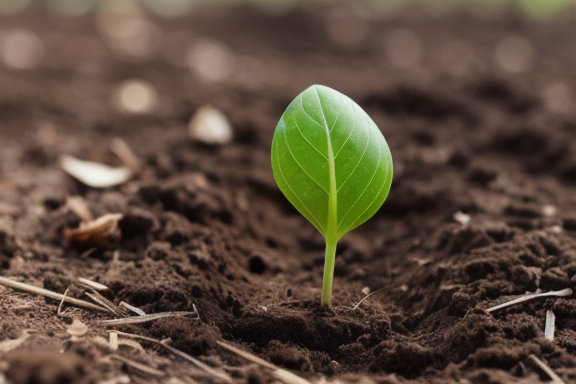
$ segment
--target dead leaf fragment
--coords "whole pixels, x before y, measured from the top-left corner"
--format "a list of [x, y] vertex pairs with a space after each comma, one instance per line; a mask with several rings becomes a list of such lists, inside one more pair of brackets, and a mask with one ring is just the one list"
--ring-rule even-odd
[[75, 229], [64, 229], [64, 236], [66, 240], [71, 247], [81, 248], [98, 247], [106, 247], [111, 241], [120, 238], [120, 231], [118, 227], [118, 222], [123, 218], [123, 214], [106, 214], [90, 222], [80, 224], [79, 228]]
[[219, 110], [210, 105], [206, 105], [199, 108], [189, 123], [189, 133], [191, 138], [210, 145], [221, 145], [230, 143], [232, 141], [233, 135], [232, 129], [228, 118]]
[[113, 167], [99, 163], [81, 160], [69, 155], [63, 155], [60, 160], [61, 167], [64, 171], [81, 182], [91, 187], [98, 188], [106, 188], [122, 184], [129, 180], [133, 174], [132, 170], [128, 167], [124, 166], [120, 167]]

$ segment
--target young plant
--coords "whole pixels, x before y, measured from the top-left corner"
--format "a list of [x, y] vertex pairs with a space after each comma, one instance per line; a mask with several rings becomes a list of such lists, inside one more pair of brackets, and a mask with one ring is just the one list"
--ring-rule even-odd
[[271, 160], [274, 177], [280, 189], [286, 197], [305, 218], [313, 224], [326, 240], [326, 249], [321, 302], [322, 306], [331, 307], [332, 286], [337, 243], [342, 236], [366, 221], [376, 213], [387, 197], [392, 181], [392, 157], [388, 146], [381, 132], [369, 116], [350, 98], [330, 88], [314, 84], [296, 97], [289, 105], [279, 121], [273, 138]]

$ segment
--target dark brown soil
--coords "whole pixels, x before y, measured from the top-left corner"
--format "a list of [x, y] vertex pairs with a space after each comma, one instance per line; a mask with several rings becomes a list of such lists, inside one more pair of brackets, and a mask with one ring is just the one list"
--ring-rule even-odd
[[[570, 288], [576, 279], [576, 100], [569, 95], [576, 85], [573, 25], [535, 27], [515, 18], [485, 23], [463, 16], [439, 20], [420, 18], [369, 21], [369, 34], [355, 45], [339, 45], [327, 35], [323, 14], [303, 11], [271, 16], [244, 7], [227, 10], [204, 9], [178, 21], [155, 20], [163, 35], [160, 48], [144, 60], [129, 60], [114, 52], [97, 31], [93, 18], [63, 19], [37, 11], [0, 19], [0, 34], [21, 27], [37, 33], [46, 47], [39, 67], [23, 71], [0, 65], [0, 275], [62, 293], [72, 285], [71, 295], [85, 299], [75, 279], [82, 276], [109, 286], [104, 295], [118, 305], [122, 300], [149, 313], [199, 310], [201, 321], [174, 317], [142, 324], [107, 328], [171, 341], [171, 345], [232, 376], [237, 383], [268, 383], [275, 380], [270, 370], [251, 363], [217, 345], [222, 340], [314, 382], [375, 383], [533, 383], [550, 379], [527, 358], [533, 354], [545, 362], [568, 383], [576, 381], [576, 303], [573, 296], [536, 300], [489, 313], [485, 309], [522, 293]], [[319, 307], [324, 239], [295, 211], [276, 188], [269, 163], [270, 144], [277, 121], [290, 100], [314, 82], [327, 85], [351, 96], [370, 114], [386, 136], [394, 158], [395, 174], [390, 196], [375, 218], [343, 238], [338, 247], [333, 312]], [[115, 354], [157, 369], [161, 375], [142, 372], [115, 358], [104, 341], [107, 329], [96, 322], [114, 316], [65, 305], [64, 317], [57, 316], [57, 301], [0, 286], [0, 367], [8, 383], [187, 383], [219, 381], [155, 345], [142, 341], [143, 351], [123, 344]], [[90, 189], [63, 173], [57, 160], [61, 154], [114, 164], [109, 144], [114, 137], [122, 137], [144, 162], [144, 171], [126, 184], [108, 189]], [[206, 37], [226, 43], [238, 58], [258, 68], [220, 82], [206, 82], [175, 62], [183, 56], [182, 43]], [[67, 196], [84, 196], [94, 216], [121, 212], [121, 238], [107, 247], [88, 251], [66, 246], [63, 230], [77, 227], [81, 219], [66, 208]], [[233, 123], [233, 144], [205, 146], [188, 138], [187, 123], [197, 108], [209, 103], [223, 111]], [[158, 92], [159, 104], [152, 113], [134, 116], [117, 111], [114, 96], [119, 82], [133, 78], [146, 79]], [[407, 28], [422, 40], [422, 59], [417, 67], [396, 68], [383, 51], [383, 38], [398, 28]], [[523, 35], [535, 53], [525, 73], [506, 72], [494, 59], [494, 49], [505, 37]], [[71, 337], [66, 330], [74, 317], [90, 326], [87, 335]], [[556, 315], [555, 340], [543, 338], [546, 310]], [[466, 50], [446, 58], [447, 47], [456, 41]], [[368, 290], [378, 292], [353, 309]]]

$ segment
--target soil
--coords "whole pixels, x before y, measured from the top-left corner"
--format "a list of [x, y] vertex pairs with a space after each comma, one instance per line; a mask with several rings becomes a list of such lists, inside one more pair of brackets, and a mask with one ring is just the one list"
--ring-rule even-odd
[[[313, 382], [356, 383], [531, 383], [551, 380], [528, 356], [534, 355], [551, 367], [566, 383], [576, 382], [576, 302], [573, 296], [537, 299], [491, 312], [487, 308], [528, 292], [562, 290], [576, 282], [576, 126], [574, 24], [535, 26], [517, 17], [484, 22], [462, 15], [437, 20], [420, 16], [364, 20], [369, 32], [356, 42], [335, 40], [324, 26], [333, 20], [314, 10], [298, 10], [283, 14], [267, 14], [245, 7], [218, 9], [206, 7], [178, 20], [151, 19], [161, 33], [161, 44], [146, 58], [126, 58], [110, 47], [91, 16], [69, 19], [46, 14], [41, 8], [0, 20], [0, 34], [19, 27], [35, 32], [46, 48], [40, 66], [26, 70], [0, 66], [0, 275], [61, 293], [87, 300], [76, 278], [89, 278], [110, 288], [101, 293], [118, 306], [122, 300], [149, 313], [198, 310], [200, 319], [172, 317], [134, 325], [106, 326], [97, 323], [115, 316], [67, 304], [58, 317], [59, 301], [1, 286], [0, 369], [7, 383], [223, 383], [152, 342], [122, 343], [117, 352], [110, 349], [107, 330], [113, 329], [162, 340], [242, 383], [282, 382], [271, 369], [251, 362], [219, 346], [221, 340]], [[395, 175], [390, 195], [381, 210], [369, 221], [339, 242], [332, 311], [319, 308], [325, 240], [285, 199], [276, 187], [269, 162], [270, 144], [277, 121], [290, 100], [313, 83], [328, 85], [350, 96], [364, 108], [384, 133], [393, 154]], [[64, 173], [58, 163], [62, 153], [117, 166], [109, 145], [114, 137], [121, 137], [143, 161], [143, 172], [120, 186], [103, 189], [89, 188]], [[120, 212], [120, 237], [99, 248], [68, 245], [64, 237], [65, 230], [79, 226], [80, 218], [68, 209], [68, 196], [83, 196], [94, 217]], [[202, 37], [225, 43], [236, 57], [236, 73], [222, 81], [206, 81], [182, 65], [185, 45]], [[235, 137], [229, 145], [205, 145], [188, 138], [187, 125], [195, 110], [210, 103], [230, 118]], [[145, 79], [158, 93], [158, 104], [150, 113], [130, 114], [117, 110], [115, 93], [122, 80]], [[385, 38], [400, 28], [421, 40], [421, 61], [414, 67], [397, 66], [383, 47]], [[509, 36], [523, 36], [532, 56], [523, 72], [508, 72], [494, 57], [495, 47]], [[555, 339], [544, 338], [546, 311], [555, 313]], [[86, 334], [72, 336], [67, 329], [75, 318], [89, 326]], [[138, 362], [156, 371], [139, 370], [121, 358]], [[343, 25], [356, 25], [359, 19], [345, 15]]]

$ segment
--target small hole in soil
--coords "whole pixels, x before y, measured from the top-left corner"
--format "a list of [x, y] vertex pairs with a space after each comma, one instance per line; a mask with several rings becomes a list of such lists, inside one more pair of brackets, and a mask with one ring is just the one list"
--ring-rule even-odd
[[267, 269], [267, 265], [266, 264], [260, 256], [257, 255], [253, 256], [249, 259], [249, 268], [250, 272], [257, 274], [261, 274]]
[[274, 239], [270, 238], [266, 238], [265, 242], [270, 248], [274, 248], [274, 249], [278, 248], [278, 244]]
[[65, 202], [62, 198], [55, 197], [51, 197], [44, 200], [44, 206], [49, 210], [55, 210], [61, 207]]

